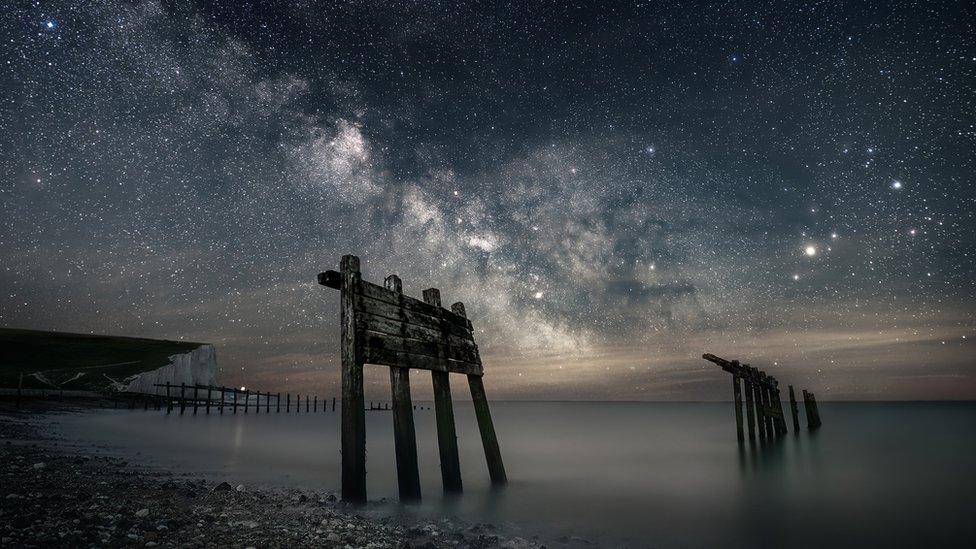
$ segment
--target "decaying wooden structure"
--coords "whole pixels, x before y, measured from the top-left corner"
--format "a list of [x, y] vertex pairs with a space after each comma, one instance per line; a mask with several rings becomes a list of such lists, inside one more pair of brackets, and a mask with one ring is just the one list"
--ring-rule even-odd
[[366, 501], [365, 424], [363, 381], [363, 366], [368, 363], [390, 367], [396, 462], [400, 498], [405, 501], [418, 500], [421, 496], [416, 440], [410, 393], [409, 374], [411, 369], [430, 370], [432, 378], [442, 477], [445, 492], [461, 492], [462, 486], [449, 374], [466, 374], [471, 393], [491, 479], [494, 484], [505, 484], [507, 480], [482, 380], [483, 370], [478, 348], [473, 339], [473, 329], [462, 303], [454, 303], [449, 311], [442, 307], [439, 290], [434, 287], [423, 291], [423, 301], [404, 295], [400, 278], [390, 274], [381, 286], [362, 280], [359, 257], [348, 255], [342, 257], [339, 271], [327, 271], [318, 275], [319, 284], [341, 291], [341, 367], [342, 389], [341, 426], [342, 500], [361, 504]]
[[[754, 441], [758, 437], [761, 442], [774, 439], [788, 433], [780, 393], [778, 380], [762, 371], [735, 360], [728, 360], [706, 353], [702, 358], [718, 365], [724, 370], [732, 374], [734, 410], [739, 441], [745, 441], [745, 433], [743, 427], [742, 394], [745, 394], [746, 413], [745, 418], [749, 440]], [[803, 392], [808, 428], [812, 430], [822, 425], [813, 393]], [[795, 433], [799, 431], [799, 422], [793, 386], [789, 386], [790, 404]]]

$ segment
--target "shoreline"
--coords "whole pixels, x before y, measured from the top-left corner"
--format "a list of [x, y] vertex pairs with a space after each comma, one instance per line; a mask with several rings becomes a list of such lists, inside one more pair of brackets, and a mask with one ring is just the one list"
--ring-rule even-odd
[[466, 524], [454, 519], [414, 521], [397, 517], [367, 516], [381, 503], [358, 507], [341, 503], [334, 492], [251, 485], [135, 464], [100, 447], [64, 444], [42, 428], [50, 413], [91, 413], [90, 409], [74, 406], [59, 406], [52, 409], [22, 413], [0, 410], [0, 476], [4, 489], [0, 496], [0, 545], [26, 547], [285, 547], [308, 546], [341, 547], [510, 548], [514, 549], [546, 547], [534, 536], [532, 540], [504, 535], [498, 526], [487, 524]]

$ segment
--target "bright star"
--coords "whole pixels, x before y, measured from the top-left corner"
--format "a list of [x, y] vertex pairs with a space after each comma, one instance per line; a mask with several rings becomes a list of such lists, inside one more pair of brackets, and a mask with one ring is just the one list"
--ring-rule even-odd
[[807, 256], [812, 257], [816, 255], [817, 253], [817, 249], [814, 245], [809, 245], [805, 247], [804, 252]]
[[537, 299], [541, 299], [543, 296], [543, 292], [541, 291], [537, 291], [536, 293], [535, 291], [534, 298]]
[[56, 22], [52, 20], [47, 20], [44, 24], [47, 29], [53, 29], [57, 26]]
[[792, 278], [794, 281], [798, 281], [800, 277], [798, 274], [794, 274], [793, 276], [792, 274]]
[[891, 188], [895, 190], [897, 190], [901, 189], [903, 185], [900, 181], [894, 180], [891, 184]]

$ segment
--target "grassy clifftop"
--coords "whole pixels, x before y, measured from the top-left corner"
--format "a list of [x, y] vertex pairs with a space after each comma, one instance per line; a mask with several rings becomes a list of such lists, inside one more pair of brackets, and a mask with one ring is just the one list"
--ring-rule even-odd
[[24, 388], [53, 388], [83, 390], [105, 390], [116, 381], [121, 381], [130, 376], [167, 365], [169, 356], [188, 352], [199, 347], [202, 343], [108, 336], [0, 328], [0, 387], [17, 387], [20, 372], [24, 374]]

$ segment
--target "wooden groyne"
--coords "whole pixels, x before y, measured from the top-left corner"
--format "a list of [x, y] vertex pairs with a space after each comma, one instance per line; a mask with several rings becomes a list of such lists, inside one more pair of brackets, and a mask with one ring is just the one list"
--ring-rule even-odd
[[383, 287], [363, 280], [358, 256], [347, 255], [342, 257], [339, 271], [329, 271], [318, 274], [318, 284], [340, 291], [340, 319], [342, 394], [341, 446], [342, 500], [361, 504], [366, 501], [366, 471], [363, 367], [366, 363], [387, 366], [390, 370], [396, 463], [400, 500], [415, 501], [421, 498], [418, 457], [409, 379], [410, 369], [423, 369], [431, 372], [443, 488], [448, 492], [461, 492], [462, 483], [449, 377], [451, 373], [465, 375], [470, 389], [492, 484], [505, 484], [507, 479], [483, 383], [483, 366], [473, 335], [473, 328], [462, 303], [454, 303], [449, 310], [442, 307], [440, 292], [435, 288], [424, 289], [422, 301], [403, 294], [401, 279], [395, 275], [386, 276]]
[[[733, 386], [733, 399], [738, 441], [745, 441], [747, 431], [749, 441], [756, 441], [757, 435], [760, 442], [771, 441], [788, 433], [780, 392], [778, 380], [762, 371], [735, 360], [727, 360], [707, 353], [701, 358], [716, 364], [731, 374]], [[803, 392], [808, 428], [812, 430], [822, 426], [814, 395], [805, 390]], [[792, 384], [789, 386], [790, 404], [794, 432], [799, 432], [799, 423], [797, 405]], [[742, 394], [745, 394], [746, 415], [743, 417], [742, 406]], [[747, 426], [744, 433], [743, 418]]]

